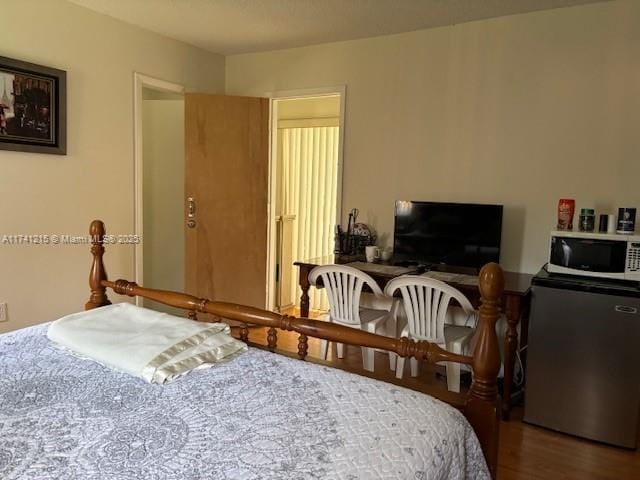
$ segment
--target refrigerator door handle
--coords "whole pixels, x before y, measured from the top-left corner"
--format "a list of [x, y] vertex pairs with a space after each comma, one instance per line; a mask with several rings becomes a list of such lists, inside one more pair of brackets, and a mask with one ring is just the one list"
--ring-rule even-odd
[[616, 305], [614, 309], [615, 309], [616, 312], [630, 314], [637, 314], [638, 312], [638, 308], [630, 306], [622, 305]]

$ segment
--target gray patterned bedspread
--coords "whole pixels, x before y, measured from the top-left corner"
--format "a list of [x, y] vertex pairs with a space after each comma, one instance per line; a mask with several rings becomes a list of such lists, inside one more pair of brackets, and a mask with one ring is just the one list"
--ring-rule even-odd
[[39, 326], [0, 336], [0, 479], [14, 479], [116, 479], [120, 480], [161, 479], [181, 480], [190, 479], [481, 479], [489, 477], [479, 444], [469, 424], [458, 411], [426, 395], [323, 366], [315, 365], [254, 349], [231, 362], [190, 374], [167, 386], [150, 385], [87, 360], [77, 359], [54, 348], [45, 336], [46, 326]]

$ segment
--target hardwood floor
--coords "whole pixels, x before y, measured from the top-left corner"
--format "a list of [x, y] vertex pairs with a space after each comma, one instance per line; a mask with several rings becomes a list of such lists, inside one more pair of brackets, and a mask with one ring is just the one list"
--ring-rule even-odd
[[501, 480], [549, 480], [553, 479], [574, 480], [628, 480], [640, 478], [640, 453], [585, 440], [526, 424], [521, 421], [523, 409], [519, 407], [512, 411], [512, 421], [501, 423], [498, 477]]
[[[522, 422], [523, 407], [516, 407], [512, 412], [512, 421], [501, 423], [498, 475], [499, 480], [623, 480], [640, 479], [640, 453], [608, 446], [540, 428]], [[419, 377], [411, 378], [408, 372], [410, 362], [406, 362], [405, 375], [401, 383], [409, 388], [427, 385], [446, 390], [446, 380], [442, 377], [438, 378], [435, 372], [441, 368], [424, 364], [420, 366]], [[333, 363], [347, 367], [352, 370], [362, 370], [362, 359], [359, 347], [346, 347], [345, 359], [336, 359], [334, 348], [330, 349], [329, 360]], [[375, 365], [376, 374], [387, 380], [395, 379], [394, 373], [389, 369], [388, 355], [376, 352]], [[278, 331], [278, 349], [297, 353], [297, 335], [290, 332]], [[251, 328], [249, 337], [250, 341], [266, 345], [266, 330], [262, 328]], [[320, 341], [309, 337], [309, 356], [319, 358]]]

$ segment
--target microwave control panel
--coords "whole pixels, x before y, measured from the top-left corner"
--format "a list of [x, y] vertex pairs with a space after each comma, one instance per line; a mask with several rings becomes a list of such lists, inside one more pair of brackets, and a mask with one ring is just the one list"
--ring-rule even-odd
[[626, 268], [627, 272], [640, 272], [640, 242], [629, 242], [627, 250], [627, 263]]

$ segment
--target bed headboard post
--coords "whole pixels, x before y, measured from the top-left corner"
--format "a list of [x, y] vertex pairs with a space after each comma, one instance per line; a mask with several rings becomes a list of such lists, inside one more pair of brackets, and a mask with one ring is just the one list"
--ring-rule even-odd
[[499, 421], [499, 398], [497, 384], [497, 378], [501, 363], [497, 336], [495, 326], [500, 314], [500, 304], [504, 288], [504, 275], [500, 266], [495, 263], [489, 263], [482, 268], [479, 278], [479, 287], [481, 295], [481, 304], [476, 332], [473, 364], [472, 362], [473, 379], [464, 413], [474, 428], [482, 446], [489, 467], [494, 478], [496, 474], [498, 447]]
[[89, 277], [89, 284], [91, 292], [89, 300], [85, 305], [85, 310], [87, 310], [111, 304], [106, 294], [106, 289], [101, 282], [107, 279], [107, 274], [103, 263], [105, 227], [103, 222], [99, 220], [95, 220], [91, 223], [89, 231], [91, 239], [91, 252], [93, 259]]

